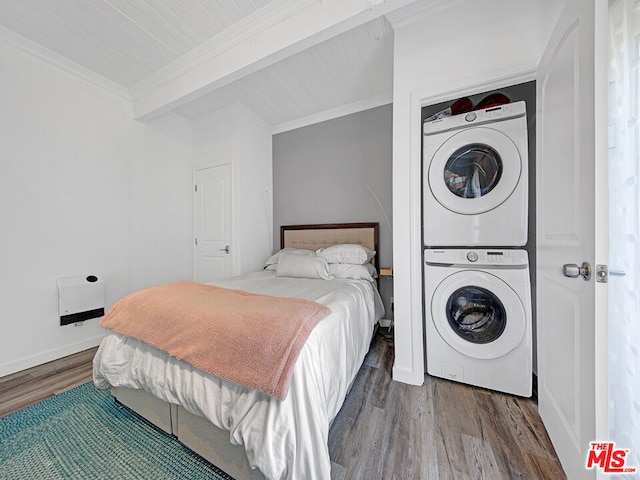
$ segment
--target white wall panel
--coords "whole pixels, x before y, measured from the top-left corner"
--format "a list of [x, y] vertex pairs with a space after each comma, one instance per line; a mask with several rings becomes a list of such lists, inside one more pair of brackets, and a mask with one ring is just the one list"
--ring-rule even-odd
[[176, 117], [160, 118], [147, 124], [132, 121], [130, 102], [9, 46], [0, 44], [0, 68], [3, 86], [0, 92], [0, 154], [3, 170], [0, 180], [0, 213], [4, 226], [0, 241], [0, 290], [2, 294], [2, 334], [0, 338], [0, 376], [29, 367], [96, 345], [103, 334], [97, 320], [89, 320], [82, 326], [59, 327], [57, 277], [97, 273], [104, 276], [107, 308], [133, 290], [165, 282], [191, 277], [191, 193], [190, 188], [192, 145], [189, 124]]

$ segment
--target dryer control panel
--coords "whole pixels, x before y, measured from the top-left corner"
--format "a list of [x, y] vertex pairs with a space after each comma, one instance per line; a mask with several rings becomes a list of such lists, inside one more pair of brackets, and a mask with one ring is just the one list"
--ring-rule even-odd
[[450, 265], [489, 266], [497, 266], [524, 267], [528, 266], [528, 256], [527, 251], [519, 249], [425, 249], [424, 254], [425, 263], [432, 265]]
[[522, 101], [496, 106], [481, 110], [477, 110], [470, 112], [443, 118], [436, 120], [424, 123], [423, 128], [423, 133], [425, 136], [448, 130], [452, 130], [485, 124], [486, 123], [500, 121], [517, 118], [521, 119], [520, 128], [526, 128], [526, 103]]

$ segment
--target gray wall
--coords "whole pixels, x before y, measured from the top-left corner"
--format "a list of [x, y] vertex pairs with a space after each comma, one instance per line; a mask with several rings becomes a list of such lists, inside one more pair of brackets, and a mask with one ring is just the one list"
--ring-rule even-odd
[[392, 105], [387, 105], [275, 135], [273, 139], [273, 178], [274, 248], [279, 248], [279, 231], [281, 225], [319, 223], [367, 222], [376, 221], [380, 223], [380, 239], [379, 258], [382, 267], [392, 266], [392, 235], [388, 222], [392, 222]]

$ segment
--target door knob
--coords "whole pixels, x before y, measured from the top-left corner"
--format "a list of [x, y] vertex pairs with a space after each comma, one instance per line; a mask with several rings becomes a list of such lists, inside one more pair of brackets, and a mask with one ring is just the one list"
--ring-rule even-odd
[[229, 245], [226, 245], [225, 248], [221, 249], [218, 250], [223, 251], [227, 254], [229, 254]]
[[590, 280], [591, 276], [591, 265], [587, 262], [583, 262], [581, 266], [579, 266], [576, 264], [566, 264], [562, 266], [563, 275], [567, 277], [574, 278], [582, 276], [585, 281]]

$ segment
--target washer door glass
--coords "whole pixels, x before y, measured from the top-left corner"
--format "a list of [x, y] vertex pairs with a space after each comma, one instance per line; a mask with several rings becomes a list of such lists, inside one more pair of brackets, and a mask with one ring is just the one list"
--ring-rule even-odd
[[487, 145], [481, 144], [470, 144], [460, 148], [451, 155], [444, 168], [444, 181], [450, 192], [461, 198], [478, 198], [491, 192], [499, 182], [503, 171], [503, 163], [501, 157], [495, 149]]
[[464, 130], [451, 136], [433, 153], [425, 173], [425, 183], [437, 201], [445, 208], [455, 213], [471, 215], [487, 212], [496, 208], [506, 201], [518, 186], [523, 168], [523, 161], [519, 151], [515, 144], [506, 134], [492, 128], [476, 127]]
[[502, 357], [522, 343], [530, 318], [518, 294], [501, 278], [486, 271], [476, 270], [461, 270], [444, 278], [435, 288], [431, 297], [431, 313], [430, 318], [441, 338], [450, 346], [457, 351], [472, 358], [489, 359]]
[[467, 286], [456, 290], [449, 298], [446, 309], [447, 318], [453, 331], [462, 338], [473, 343], [482, 344], [493, 342], [501, 336], [505, 329], [507, 318], [505, 307], [496, 295], [484, 288], [477, 286]]

